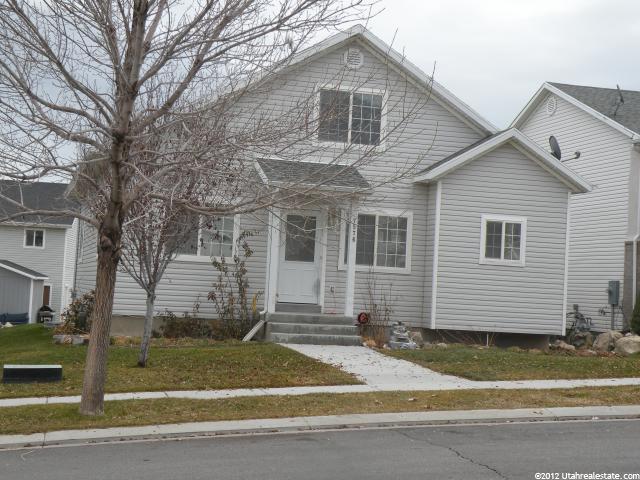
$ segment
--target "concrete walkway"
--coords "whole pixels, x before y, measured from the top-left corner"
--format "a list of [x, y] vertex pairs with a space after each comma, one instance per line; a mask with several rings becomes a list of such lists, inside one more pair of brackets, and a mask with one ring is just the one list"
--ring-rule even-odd
[[[584, 387], [620, 386], [640, 385], [640, 378], [557, 380], [499, 381], [473, 381], [438, 373], [410, 362], [389, 357], [366, 347], [298, 345], [286, 344], [285, 346], [293, 349], [303, 354], [335, 366], [355, 375], [365, 383], [364, 385], [349, 385], [269, 388], [143, 392], [105, 394], [105, 401], [158, 399], [171, 398], [209, 400], [253, 396], [272, 396], [301, 395], [319, 393], [367, 393], [385, 391], [425, 391], [487, 389], [561, 389]], [[0, 399], [0, 407], [10, 407], [32, 405], [70, 404], [80, 402], [80, 396], [65, 396], [63, 397], [40, 397]]]
[[640, 419], [640, 405], [625, 406], [562, 407], [550, 408], [495, 410], [472, 410], [340, 415], [229, 421], [205, 422], [82, 430], [57, 431], [24, 435], [0, 435], [0, 449], [39, 448], [60, 445], [75, 445], [89, 443], [112, 442], [233, 435], [266, 434], [285, 433], [353, 428], [378, 428], [459, 424], [546, 421], [625, 419]]

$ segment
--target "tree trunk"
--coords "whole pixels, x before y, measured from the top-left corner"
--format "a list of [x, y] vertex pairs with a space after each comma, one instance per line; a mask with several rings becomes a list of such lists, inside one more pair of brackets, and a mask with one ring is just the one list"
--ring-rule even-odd
[[80, 411], [82, 415], [98, 416], [104, 414], [104, 390], [107, 373], [107, 363], [110, 338], [110, 330], [116, 277], [120, 254], [120, 246], [122, 230], [118, 212], [114, 212], [111, 221], [104, 221], [98, 233], [99, 242], [96, 280], [95, 303], [92, 315], [90, 336], [85, 365]]
[[155, 299], [155, 287], [151, 287], [151, 292], [147, 293], [144, 329], [138, 361], [138, 366], [145, 367], [148, 360], [153, 324], [153, 315]]

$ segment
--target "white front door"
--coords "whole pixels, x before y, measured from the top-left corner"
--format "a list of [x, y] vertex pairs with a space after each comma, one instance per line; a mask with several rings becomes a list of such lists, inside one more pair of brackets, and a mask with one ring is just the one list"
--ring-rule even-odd
[[281, 231], [281, 242], [278, 281], [278, 294], [277, 298], [279, 302], [318, 304], [320, 287], [321, 251], [319, 230], [322, 228], [320, 215], [313, 213], [289, 213], [284, 216]]

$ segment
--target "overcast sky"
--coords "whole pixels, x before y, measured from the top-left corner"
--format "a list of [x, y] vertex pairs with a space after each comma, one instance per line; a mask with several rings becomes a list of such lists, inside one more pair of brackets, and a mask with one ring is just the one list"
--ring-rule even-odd
[[382, 0], [381, 5], [385, 10], [370, 22], [369, 27], [375, 34], [402, 52], [428, 74], [436, 61], [435, 76], [438, 81], [500, 128], [505, 128], [544, 81], [552, 81], [614, 88], [617, 82], [622, 89], [640, 90], [640, 0]]

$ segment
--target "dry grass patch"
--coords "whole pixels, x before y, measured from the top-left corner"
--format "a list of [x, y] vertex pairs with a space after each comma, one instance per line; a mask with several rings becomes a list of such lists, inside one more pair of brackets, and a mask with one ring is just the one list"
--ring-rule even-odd
[[[275, 344], [261, 343], [194, 341], [158, 341], [152, 347], [148, 366], [144, 369], [137, 366], [138, 347], [134, 344], [127, 346], [112, 346], [110, 350], [106, 391], [112, 393], [119, 392], [283, 387], [296, 386], [352, 384], [360, 383], [356, 378], [338, 369]], [[81, 393], [82, 377], [87, 347], [53, 344], [50, 330], [38, 325], [29, 325], [0, 330], [0, 364], [62, 364], [64, 378], [62, 382], [18, 385], [0, 384], [0, 398], [9, 398], [33, 396], [74, 395]]]
[[423, 392], [389, 392], [342, 394], [317, 394], [276, 397], [246, 397], [218, 400], [202, 400], [168, 399], [107, 402], [104, 417], [83, 417], [78, 414], [78, 406], [74, 404], [62, 405], [11, 407], [0, 409], [0, 434], [21, 434], [70, 429], [98, 428], [207, 421], [233, 420], [345, 414], [475, 409], [498, 409], [637, 404], [640, 397], [640, 386], [628, 387], [615, 387], [539, 390], [478, 390]]
[[589, 357], [557, 353], [534, 352], [512, 349], [476, 347], [450, 345], [448, 349], [442, 348], [412, 350], [381, 350], [382, 353], [398, 358], [410, 361], [439, 372], [478, 381], [571, 379], [604, 378], [623, 378], [640, 376], [640, 355], [622, 357], [610, 355]]

